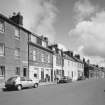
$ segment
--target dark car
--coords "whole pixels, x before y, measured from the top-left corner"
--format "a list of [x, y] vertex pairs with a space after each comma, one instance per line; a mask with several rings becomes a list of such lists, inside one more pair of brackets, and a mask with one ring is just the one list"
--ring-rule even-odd
[[78, 78], [78, 81], [83, 80], [85, 80], [85, 77], [81, 76]]
[[62, 78], [58, 80], [58, 83], [68, 83], [72, 82], [72, 79], [70, 77], [66, 76], [62, 77]]

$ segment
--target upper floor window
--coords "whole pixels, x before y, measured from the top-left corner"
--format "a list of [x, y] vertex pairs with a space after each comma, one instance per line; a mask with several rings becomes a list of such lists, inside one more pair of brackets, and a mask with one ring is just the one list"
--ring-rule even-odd
[[16, 58], [19, 58], [20, 56], [20, 48], [16, 48], [14, 53], [15, 53]]
[[16, 28], [15, 26], [15, 35], [16, 39], [20, 39], [20, 32], [19, 28]]
[[42, 45], [42, 40], [39, 38], [37, 38], [37, 44]]
[[36, 51], [34, 49], [33, 54], [33, 61], [36, 61]]
[[36, 43], [37, 43], [37, 37], [33, 35], [31, 35], [31, 39], [30, 37], [31, 42]]
[[47, 43], [44, 41], [42, 41], [42, 45], [43, 47], [47, 47]]
[[42, 52], [41, 57], [41, 61], [44, 62], [44, 54]]
[[0, 21], [0, 32], [4, 32], [4, 22], [2, 21]]
[[60, 55], [59, 57], [59, 53], [56, 57], [56, 66], [61, 66], [62, 64], [62, 59]]
[[2, 43], [0, 43], [0, 56], [4, 56], [4, 44]]
[[50, 55], [48, 55], [48, 63], [50, 63]]

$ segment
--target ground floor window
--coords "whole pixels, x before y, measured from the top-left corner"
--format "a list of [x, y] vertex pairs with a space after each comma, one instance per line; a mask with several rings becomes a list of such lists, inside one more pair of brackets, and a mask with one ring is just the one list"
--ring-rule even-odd
[[5, 66], [0, 66], [0, 76], [5, 76]]
[[20, 67], [16, 67], [16, 75], [20, 75]]
[[50, 81], [50, 77], [47, 73], [46, 75], [45, 79], [46, 83], [48, 81], [49, 82]]
[[37, 74], [35, 73], [34, 72], [34, 77], [37, 78]]
[[60, 76], [64, 76], [64, 70], [58, 70], [57, 68], [56, 73], [56, 74]]

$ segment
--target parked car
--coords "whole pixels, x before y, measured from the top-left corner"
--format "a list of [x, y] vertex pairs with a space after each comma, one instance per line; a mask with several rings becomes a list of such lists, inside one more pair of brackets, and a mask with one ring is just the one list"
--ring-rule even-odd
[[85, 80], [85, 77], [81, 76], [78, 78], [78, 81], [83, 80]]
[[68, 83], [72, 82], [72, 79], [70, 77], [66, 76], [63, 77], [58, 80], [58, 83]]
[[15, 89], [20, 90], [27, 87], [34, 87], [34, 88], [38, 87], [39, 82], [37, 81], [39, 80], [34, 80], [28, 79], [24, 77], [16, 76], [12, 77], [10, 77], [5, 83], [5, 88], [8, 89], [17, 88]]

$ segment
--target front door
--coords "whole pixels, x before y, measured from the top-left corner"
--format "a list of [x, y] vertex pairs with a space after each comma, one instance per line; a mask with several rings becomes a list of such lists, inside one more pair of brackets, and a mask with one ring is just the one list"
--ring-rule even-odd
[[27, 77], [27, 68], [24, 67], [23, 70], [23, 76], [26, 77]]
[[44, 81], [44, 69], [41, 69], [41, 81]]

